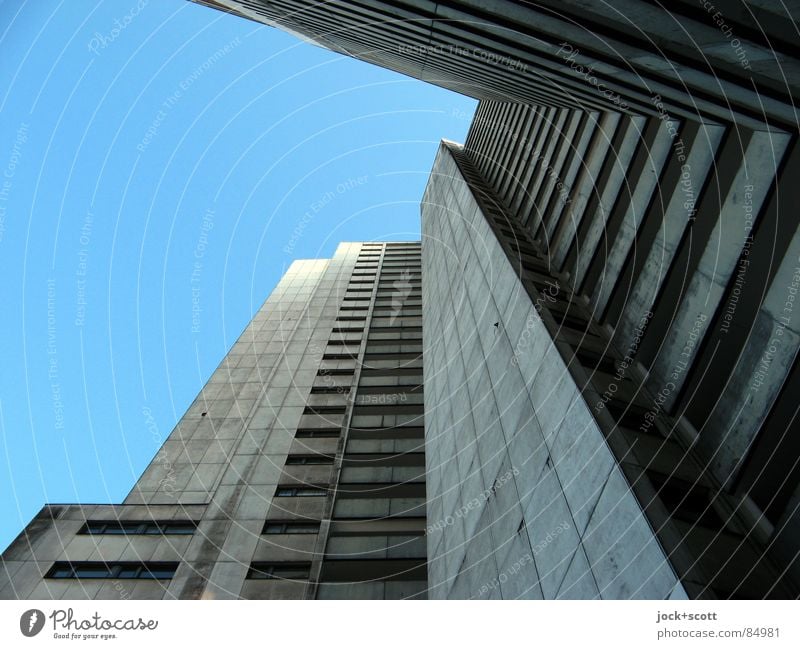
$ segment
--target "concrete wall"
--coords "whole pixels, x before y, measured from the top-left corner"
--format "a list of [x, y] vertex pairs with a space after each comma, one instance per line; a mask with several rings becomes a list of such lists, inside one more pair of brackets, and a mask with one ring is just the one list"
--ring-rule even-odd
[[439, 151], [422, 204], [423, 244], [423, 323], [425, 355], [429, 586], [432, 598], [678, 598], [686, 596], [566, 366], [445, 145]]

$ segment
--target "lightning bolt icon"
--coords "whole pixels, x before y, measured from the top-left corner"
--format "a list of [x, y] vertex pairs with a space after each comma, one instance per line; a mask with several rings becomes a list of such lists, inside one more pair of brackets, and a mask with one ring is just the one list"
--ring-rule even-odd
[[38, 615], [35, 611], [31, 613], [31, 615], [29, 619], [29, 631], [31, 631], [36, 623], [38, 619]]

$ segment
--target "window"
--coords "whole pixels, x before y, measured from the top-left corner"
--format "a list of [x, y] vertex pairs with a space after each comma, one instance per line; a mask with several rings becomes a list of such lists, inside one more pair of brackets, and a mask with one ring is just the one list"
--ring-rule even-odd
[[388, 367], [386, 368], [364, 368], [361, 374], [361, 378], [374, 377], [382, 377], [415, 376], [419, 377], [420, 380], [414, 382], [420, 384], [421, 383], [422, 375], [422, 371], [418, 368]]
[[373, 468], [377, 466], [412, 466], [425, 467], [425, 456], [424, 452], [401, 452], [399, 453], [349, 453], [343, 457], [343, 466], [348, 467], [352, 467]]
[[366, 498], [370, 499], [383, 498], [414, 498], [425, 499], [425, 482], [404, 482], [402, 483], [340, 483], [338, 489], [337, 498], [349, 499], [354, 498]]
[[196, 523], [192, 522], [191, 523], [177, 522], [167, 522], [165, 523], [160, 523], [161, 531], [162, 534], [167, 534], [171, 535], [178, 534], [193, 534], [196, 529]]
[[54, 564], [44, 577], [51, 579], [171, 579], [177, 570], [178, 562], [69, 562], [59, 561]]
[[349, 438], [353, 440], [380, 440], [389, 437], [393, 439], [417, 439], [422, 440], [424, 437], [424, 428], [419, 426], [401, 426], [399, 427], [385, 427], [369, 428], [351, 427], [349, 433]]
[[354, 375], [354, 369], [350, 368], [345, 368], [341, 369], [337, 368], [333, 368], [331, 369], [322, 369], [317, 371], [317, 376], [340, 375], [342, 376], [347, 375]]
[[331, 429], [298, 429], [295, 435], [296, 438], [338, 438], [341, 434], [341, 429], [337, 428]]
[[172, 521], [168, 520], [150, 521], [131, 521], [119, 520], [117, 521], [88, 521], [79, 529], [78, 534], [102, 535], [164, 535], [193, 534], [198, 524], [194, 521]]
[[326, 496], [328, 492], [327, 487], [313, 486], [278, 486], [275, 493], [276, 497], [319, 497]]
[[318, 534], [321, 524], [317, 521], [287, 520], [266, 520], [262, 534]]
[[398, 352], [384, 353], [376, 352], [374, 353], [367, 353], [364, 357], [365, 361], [386, 360], [390, 360], [394, 359], [401, 360], [409, 360], [422, 359], [422, 352]]
[[358, 537], [377, 536], [424, 536], [426, 532], [426, 517], [409, 517], [389, 516], [381, 518], [370, 517], [356, 518], [343, 518], [339, 517], [331, 521], [331, 537], [354, 536]]
[[337, 386], [335, 385], [333, 386], [313, 386], [311, 389], [310, 394], [341, 394], [343, 395], [349, 393], [351, 389], [351, 385], [341, 385]]
[[393, 394], [397, 395], [401, 393], [407, 394], [412, 393], [422, 394], [424, 386], [421, 384], [406, 383], [398, 385], [397, 383], [389, 384], [380, 384], [371, 382], [367, 384], [359, 386], [357, 396], [372, 394]]
[[[388, 291], [396, 291], [399, 287], [395, 285], [399, 282], [397, 279], [394, 280], [383, 278], [378, 285], [378, 294]], [[408, 288], [416, 290], [417, 292], [421, 291], [421, 282], [419, 277], [411, 277], [402, 282], [402, 288]]]
[[254, 562], [251, 565], [247, 575], [247, 579], [274, 579], [297, 580], [304, 580], [309, 578], [310, 570], [310, 563], [305, 562], [299, 563], [291, 563], [287, 562], [277, 563]]
[[289, 455], [286, 461], [286, 465], [324, 465], [333, 463], [333, 457], [320, 454], [312, 454], [308, 455]]
[[346, 406], [308, 406], [304, 409], [303, 414], [307, 415], [309, 414], [313, 415], [320, 414], [343, 414], [346, 410]]
[[427, 572], [425, 559], [415, 558], [413, 559], [362, 559], [326, 560], [323, 564], [321, 580], [325, 582], [358, 582], [378, 580], [397, 581], [424, 581], [427, 577]]

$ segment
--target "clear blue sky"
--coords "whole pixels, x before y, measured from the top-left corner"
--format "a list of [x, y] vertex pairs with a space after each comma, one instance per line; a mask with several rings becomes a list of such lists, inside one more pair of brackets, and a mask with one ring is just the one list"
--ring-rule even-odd
[[[148, 408], [165, 438], [293, 259], [331, 256], [339, 241], [416, 239], [419, 235], [419, 202], [440, 138], [464, 141], [475, 101], [312, 46], [276, 30], [179, 0], [0, 0], [0, 270], [2, 277], [0, 408], [0, 549], [4, 549], [45, 502], [120, 502], [158, 449], [143, 413]], [[311, 219], [299, 235], [292, 234], [308, 212]], [[351, 190], [339, 189], [358, 177], [363, 181]], [[193, 288], [201, 312], [192, 310]]]

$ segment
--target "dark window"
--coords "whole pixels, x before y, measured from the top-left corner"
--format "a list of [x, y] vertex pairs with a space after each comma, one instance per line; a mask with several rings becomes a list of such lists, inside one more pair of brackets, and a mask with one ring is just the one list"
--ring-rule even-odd
[[171, 579], [177, 570], [178, 562], [66, 562], [61, 561], [55, 563], [44, 577], [52, 579]]
[[425, 498], [425, 482], [405, 482], [403, 483], [340, 483], [338, 487], [337, 498], [366, 498], [370, 499], [381, 498]]
[[[115, 576], [121, 579], [132, 579], [137, 577], [142, 567], [133, 565], [122, 566]], [[148, 574], [152, 574], [149, 570]]]
[[333, 463], [333, 457], [320, 454], [312, 454], [308, 455], [289, 455], [286, 461], [286, 465], [324, 465]]
[[313, 414], [343, 414], [346, 410], [346, 406], [307, 406], [304, 410], [303, 414]]
[[247, 575], [247, 579], [272, 579], [303, 580], [308, 579], [310, 571], [310, 563], [290, 563], [286, 562], [280, 563], [274, 563], [254, 562], [251, 565]]
[[63, 563], [59, 563], [54, 565], [46, 576], [48, 578], [54, 578], [58, 579], [67, 578], [74, 578], [74, 571], [72, 565], [63, 565]]
[[321, 580], [327, 582], [360, 582], [376, 580], [407, 581], [423, 581], [427, 578], [426, 563], [424, 559], [352, 559], [348, 560], [326, 560], [323, 564]]
[[327, 495], [328, 492], [326, 487], [306, 486], [278, 486], [276, 490], [275, 495], [279, 497], [319, 497]]
[[313, 521], [306, 522], [299, 520], [266, 520], [263, 530], [263, 534], [318, 534], [320, 527], [320, 523]]
[[336, 368], [334, 369], [322, 369], [318, 370], [317, 375], [319, 376], [338, 375], [336, 376], [353, 375], [354, 373], [354, 368]]
[[167, 534], [171, 535], [180, 534], [193, 534], [196, 529], [196, 524], [194, 523], [187, 524], [182, 522], [169, 522], [160, 524], [162, 534]]
[[294, 436], [297, 438], [338, 438], [341, 434], [341, 429], [334, 428], [332, 429], [299, 429]]
[[396, 352], [392, 353], [368, 353], [364, 356], [365, 361], [384, 360], [391, 360], [395, 359], [400, 360], [407, 360], [422, 359], [422, 355], [421, 352]]
[[[401, 336], [405, 334], [416, 333], [422, 333], [422, 326], [416, 326], [389, 327], [385, 326], [370, 326], [369, 335], [371, 337], [375, 334], [393, 334], [396, 336]], [[419, 337], [415, 337], [412, 339], [419, 339]]]
[[89, 521], [79, 529], [78, 534], [103, 535], [151, 535], [168, 534], [172, 535], [183, 534], [193, 534], [198, 524], [194, 521], [131, 521], [119, 520], [117, 521]]
[[369, 377], [382, 377], [387, 376], [392, 377], [414, 375], [422, 378], [422, 371], [418, 368], [388, 367], [390, 368], [363, 368], [361, 375], [362, 378]]
[[352, 386], [348, 385], [341, 385], [339, 386], [312, 386], [310, 393], [313, 394], [340, 394], [344, 395], [350, 392]]
[[424, 392], [422, 384], [413, 384], [409, 383], [400, 385], [394, 384], [389, 385], [373, 384], [359, 386], [357, 396], [361, 396], [367, 394], [381, 394], [418, 393], [420, 394]]
[[424, 435], [424, 429], [419, 426], [401, 426], [399, 427], [389, 427], [365, 428], [351, 427], [349, 433], [349, 439], [385, 439], [389, 437], [393, 439], [423, 439]]
[[343, 457], [343, 466], [350, 467], [400, 466], [425, 466], [425, 456], [424, 452], [406, 452], [404, 453], [349, 453]]
[[426, 517], [410, 517], [388, 516], [386, 517], [349, 517], [345, 518], [339, 517], [331, 521], [331, 536], [335, 537], [354, 536], [360, 537], [375, 536], [424, 536], [426, 528]]
[[142, 573], [138, 576], [141, 578], [164, 579], [171, 579], [174, 575], [175, 569], [168, 566], [160, 565], [150, 565], [144, 564]]

